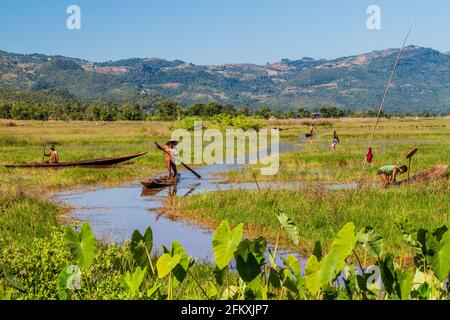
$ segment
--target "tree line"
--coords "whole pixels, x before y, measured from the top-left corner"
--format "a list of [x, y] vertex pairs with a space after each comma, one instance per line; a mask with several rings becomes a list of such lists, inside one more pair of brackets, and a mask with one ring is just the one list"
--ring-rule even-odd
[[[154, 98], [146, 99], [124, 99], [117, 101], [109, 99], [104, 99], [86, 102], [82, 102], [69, 95], [51, 92], [13, 96], [2, 90], [0, 94], [0, 118], [16, 120], [69, 120], [108, 121], [125, 120], [129, 121], [150, 120], [180, 120], [187, 117], [211, 118], [217, 115], [238, 115], [253, 116], [264, 119], [274, 118], [283, 119], [318, 117], [323, 118], [358, 117], [377, 117], [376, 110], [364, 109], [355, 110], [343, 109], [332, 106], [313, 109], [302, 108], [287, 110], [280, 109], [274, 110], [267, 107], [251, 108], [248, 103], [238, 107], [228, 104], [222, 104], [217, 102], [197, 103], [187, 107], [183, 106], [176, 102], [168, 99], [155, 100]], [[425, 110], [423, 111], [406, 113], [402, 112], [382, 112], [381, 117], [402, 116], [416, 116], [427, 117], [437, 115]]]

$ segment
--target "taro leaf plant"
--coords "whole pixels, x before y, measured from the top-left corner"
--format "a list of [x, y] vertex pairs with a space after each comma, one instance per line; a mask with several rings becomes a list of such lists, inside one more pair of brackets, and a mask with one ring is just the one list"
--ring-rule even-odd
[[[64, 242], [71, 254], [73, 261], [84, 270], [87, 271], [92, 264], [97, 252], [97, 246], [92, 229], [88, 223], [84, 222], [81, 227], [79, 233], [70, 227], [66, 227], [64, 230]], [[75, 276], [81, 277], [81, 274], [75, 274], [80, 269], [76, 268], [67, 262], [65, 267], [58, 276], [58, 294], [59, 298], [64, 300], [67, 299], [67, 292], [69, 281]]]
[[240, 224], [233, 229], [230, 228], [229, 222], [225, 219], [219, 226], [216, 230], [213, 236], [212, 243], [214, 257], [219, 274], [224, 272], [226, 280], [226, 285], [227, 289], [226, 294], [227, 298], [231, 297], [231, 293], [237, 291], [233, 289], [235, 288], [230, 288], [228, 276], [228, 266], [233, 259], [234, 254], [237, 250], [243, 235], [243, 224]]
[[132, 274], [128, 270], [123, 278], [123, 280], [128, 290], [128, 294], [126, 298], [131, 299], [141, 298], [140, 288], [144, 280], [147, 270], [147, 268], [141, 269], [141, 267], [137, 267], [133, 274]]
[[[265, 238], [243, 239], [243, 223], [231, 228], [227, 221], [223, 221], [214, 233], [212, 242], [215, 264], [214, 274], [215, 282], [201, 285], [190, 271], [195, 261], [188, 256], [180, 243], [174, 240], [170, 249], [162, 245], [162, 252], [155, 264], [150, 256], [153, 243], [151, 228], [147, 229], [143, 235], [135, 230], [130, 243], [130, 252], [137, 266], [126, 270], [122, 280], [127, 290], [124, 297], [128, 299], [174, 299], [174, 287], [182, 283], [189, 276], [193, 279], [207, 299], [320, 299], [444, 299], [449, 297], [450, 247], [450, 233], [445, 226], [429, 231], [412, 227], [407, 221], [398, 224], [405, 239], [415, 250], [414, 262], [417, 268], [403, 268], [386, 249], [384, 239], [369, 226], [356, 232], [354, 223], [346, 223], [338, 233], [326, 253], [322, 248], [320, 242], [316, 242], [303, 272], [298, 257], [290, 254], [282, 258], [283, 266], [277, 266], [276, 261], [277, 240], [273, 256], [269, 251], [270, 263], [266, 263], [267, 242]], [[77, 272], [88, 272], [95, 256], [97, 248], [92, 230], [87, 223], [83, 223], [79, 232], [66, 228], [64, 234], [64, 240], [72, 255], [72, 259], [82, 268]], [[279, 232], [284, 231], [295, 244], [299, 242], [297, 228], [291, 219], [281, 211], [277, 211], [277, 217], [280, 224]], [[67, 299], [67, 279], [74, 276], [77, 269], [68, 270], [72, 266], [69, 262], [58, 279], [58, 291], [61, 299]], [[0, 273], [10, 285], [20, 290], [21, 286], [15, 284], [3, 266]], [[162, 281], [166, 277], [168, 282], [167, 294], [161, 295]], [[11, 297], [11, 291], [2, 291], [0, 297], [6, 298]], [[152, 288], [148, 288], [146, 278], [152, 276]], [[362, 250], [364, 256], [363, 260], [358, 256]], [[368, 261], [376, 263], [368, 266]]]
[[[168, 275], [168, 299], [171, 300], [173, 299], [173, 290], [174, 280], [177, 284], [183, 282], [189, 272], [189, 268], [193, 265], [192, 259], [188, 257], [183, 247], [178, 241], [174, 241], [170, 250], [164, 246], [162, 246], [163, 255], [160, 256], [156, 264], [157, 272], [158, 276], [160, 279], [164, 278]], [[174, 275], [175, 280], [171, 279]]]
[[305, 275], [306, 285], [311, 294], [315, 297], [319, 295], [321, 290], [325, 290], [332, 286], [332, 282], [341, 271], [346, 263], [346, 259], [353, 251], [357, 239], [354, 231], [355, 227], [353, 223], [347, 223], [338, 233], [336, 237], [333, 241], [329, 252], [319, 261], [315, 255], [312, 255], [308, 260], [305, 271]]
[[138, 266], [142, 268], [148, 267], [149, 265], [153, 275], [155, 275], [155, 269], [150, 255], [152, 250], [153, 244], [153, 235], [151, 227], [148, 227], [143, 236], [138, 230], [134, 230], [132, 235], [130, 244], [129, 248], [132, 255]]
[[[450, 269], [450, 232], [446, 226], [440, 227], [431, 232], [427, 230], [419, 228], [415, 228], [406, 220], [398, 224], [401, 231], [406, 242], [410, 244], [415, 250], [414, 262], [417, 269], [414, 278], [414, 282], [412, 296], [419, 299], [434, 298], [440, 298], [442, 294], [448, 293]], [[446, 292], [443, 292], [442, 282], [446, 283]]]
[[97, 248], [96, 242], [94, 238], [94, 235], [90, 226], [87, 222], [84, 222], [81, 227], [79, 232], [76, 231], [69, 227], [64, 228], [64, 242], [70, 251], [72, 257], [82, 268], [87, 269], [91, 266], [96, 254]]
[[275, 210], [275, 214], [279, 222], [280, 230], [277, 235], [276, 241], [273, 253], [269, 253], [270, 255], [270, 259], [272, 267], [275, 268], [276, 266], [275, 259], [277, 252], [279, 241], [281, 231], [285, 231], [285, 232], [295, 245], [298, 245], [299, 241], [298, 229], [294, 222], [281, 210]]

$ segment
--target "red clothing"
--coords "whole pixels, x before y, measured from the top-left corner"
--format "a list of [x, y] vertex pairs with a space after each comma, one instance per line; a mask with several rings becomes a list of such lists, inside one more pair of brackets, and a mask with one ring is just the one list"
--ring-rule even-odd
[[366, 161], [369, 163], [371, 163], [373, 158], [373, 154], [371, 150], [371, 149], [370, 147], [366, 155]]

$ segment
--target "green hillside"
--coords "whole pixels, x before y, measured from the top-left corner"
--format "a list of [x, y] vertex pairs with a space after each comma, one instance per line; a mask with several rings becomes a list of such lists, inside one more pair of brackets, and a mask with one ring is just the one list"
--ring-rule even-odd
[[[39, 54], [23, 55], [0, 51], [0, 88], [17, 89], [31, 91], [37, 91], [57, 89], [82, 99], [108, 98], [113, 99], [122, 99], [129, 96], [164, 96], [184, 105], [214, 101], [225, 104], [241, 105], [247, 102], [252, 108], [264, 106], [283, 109], [314, 108], [329, 106], [353, 109], [372, 109], [377, 107], [399, 49], [389, 49], [365, 54], [329, 60], [316, 60], [309, 58], [294, 60], [283, 59], [279, 62], [264, 65], [240, 64], [209, 66], [195, 65], [178, 60], [172, 61], [153, 58], [135, 58], [111, 62], [95, 63], [79, 59], [56, 56], [47, 56]], [[425, 109], [435, 112], [450, 112], [450, 55], [432, 49], [413, 46], [409, 46], [405, 50], [399, 64], [397, 73], [386, 106], [386, 111], [412, 111]]]

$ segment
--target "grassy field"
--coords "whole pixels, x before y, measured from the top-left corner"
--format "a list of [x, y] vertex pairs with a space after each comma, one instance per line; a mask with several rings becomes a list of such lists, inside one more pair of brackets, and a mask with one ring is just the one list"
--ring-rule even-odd
[[[281, 154], [279, 173], [273, 176], [260, 176], [258, 165], [248, 167], [244, 170], [227, 172], [224, 179], [233, 182], [253, 181], [253, 172], [262, 181], [291, 181], [312, 182], [316, 181], [329, 182], [347, 182], [359, 180], [372, 129], [375, 119], [332, 119], [330, 120], [286, 120], [273, 122], [271, 125], [281, 128], [281, 136], [290, 139], [299, 140], [298, 151], [292, 151]], [[381, 119], [372, 144], [372, 148], [374, 155], [373, 162], [366, 167], [363, 177], [364, 181], [371, 182], [380, 180], [376, 175], [376, 169], [386, 164], [407, 164], [405, 157], [408, 150], [416, 147], [420, 149], [413, 159], [412, 174], [428, 169], [439, 163], [448, 164], [450, 151], [450, 117], [445, 118], [429, 118]], [[317, 136], [313, 139], [305, 139], [304, 134], [310, 131], [308, 122], [315, 123]], [[333, 138], [333, 130], [336, 130], [341, 142], [334, 151], [330, 148]]]
[[343, 225], [349, 221], [354, 222], [357, 230], [369, 226], [379, 231], [390, 245], [390, 250], [399, 255], [409, 256], [412, 252], [404, 252], [406, 246], [395, 223], [408, 219], [414, 226], [431, 230], [444, 224], [448, 225], [450, 217], [450, 204], [448, 200], [450, 193], [450, 189], [447, 179], [427, 184], [413, 185], [397, 188], [383, 189], [373, 188], [354, 190], [330, 191], [318, 185], [309, 189], [291, 190], [270, 190], [252, 191], [244, 190], [213, 192], [179, 199], [172, 213], [199, 223], [214, 227], [222, 220], [226, 219], [234, 224], [243, 223], [247, 226], [247, 235], [254, 236], [263, 235], [274, 241], [280, 228], [274, 210], [281, 209], [295, 222], [299, 229], [300, 241], [299, 247], [293, 247], [290, 241], [286, 238], [281, 239], [282, 245], [297, 249], [304, 254], [311, 254], [315, 241], [319, 240], [323, 243], [328, 244]]

